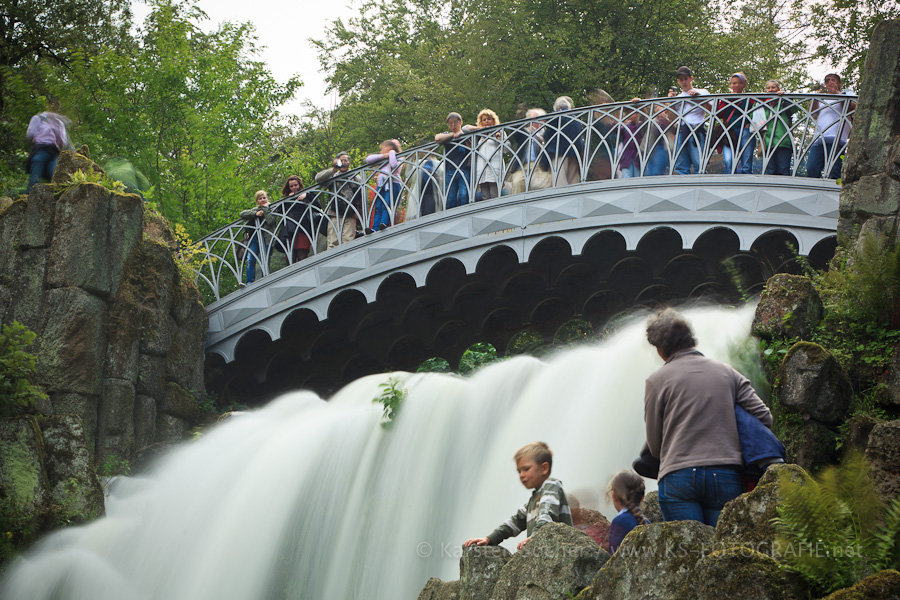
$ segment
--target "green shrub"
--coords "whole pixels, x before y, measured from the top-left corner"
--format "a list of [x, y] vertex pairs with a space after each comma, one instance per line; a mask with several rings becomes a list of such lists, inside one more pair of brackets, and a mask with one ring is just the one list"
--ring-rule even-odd
[[36, 357], [24, 350], [34, 343], [36, 334], [14, 320], [13, 324], [0, 326], [0, 416], [11, 416], [23, 413], [37, 402], [47, 398], [41, 387], [33, 383], [36, 372]]
[[383, 391], [380, 395], [372, 400], [374, 403], [383, 405], [383, 419], [381, 426], [385, 429], [391, 429], [402, 404], [408, 394], [408, 390], [400, 384], [399, 378], [391, 377], [387, 381], [379, 384]]
[[772, 520], [777, 530], [776, 549], [784, 565], [802, 576], [817, 593], [824, 594], [851, 586], [866, 577], [886, 568], [897, 568], [900, 560], [900, 500], [894, 498], [887, 508], [873, 485], [868, 464], [863, 456], [857, 453], [849, 453], [841, 466], [827, 468], [814, 480], [795, 482], [785, 473], [780, 482], [783, 500], [777, 507], [779, 516]]

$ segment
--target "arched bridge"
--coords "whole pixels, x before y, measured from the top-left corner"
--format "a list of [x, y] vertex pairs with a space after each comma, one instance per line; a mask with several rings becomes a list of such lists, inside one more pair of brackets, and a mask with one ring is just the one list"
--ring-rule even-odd
[[[259, 398], [282, 390], [309, 387], [324, 393], [359, 376], [388, 369], [415, 369], [424, 358], [440, 355], [454, 365], [471, 342], [485, 340], [504, 352], [514, 335], [528, 328], [550, 342], [560, 327], [577, 317], [600, 329], [610, 317], [631, 307], [694, 298], [729, 301], [758, 290], [771, 273], [796, 269], [795, 254], [807, 257], [814, 266], [823, 266], [834, 252], [839, 188], [833, 179], [802, 177], [816, 135], [809, 97], [790, 100], [795, 109], [786, 134], [793, 138], [790, 176], [734, 173], [741, 168], [733, 163], [730, 173], [707, 173], [721, 168], [721, 159], [709, 137], [700, 141], [702, 165], [699, 174], [679, 175], [672, 173], [682, 140], [661, 127], [657, 141], [669, 156], [665, 175], [621, 178], [621, 157], [629, 140], [635, 139], [639, 161], [653, 151], [630, 133], [618, 131], [616, 141], [608, 139], [633, 105], [610, 105], [566, 113], [589, 125], [579, 133], [587, 140], [601, 118], [613, 119], [604, 126], [606, 151], [586, 142], [574, 156], [581, 179], [570, 185], [553, 185], [566, 165], [551, 154], [544, 173], [534, 160], [519, 163], [527, 191], [422, 215], [425, 184], [434, 183], [437, 209], [442, 208], [443, 148], [433, 144], [406, 153], [397, 205], [387, 196], [392, 226], [354, 239], [290, 265], [290, 253], [274, 252], [281, 243], [287, 251], [294, 240], [278, 234], [293, 219], [296, 234], [313, 238], [344, 217], [329, 208], [340, 199], [339, 185], [357, 185], [362, 207], [346, 211], [365, 222], [378, 198], [377, 168], [351, 170], [317, 189], [320, 204], [304, 204], [305, 215], [291, 217], [284, 209], [275, 228], [255, 227], [252, 234], [268, 237], [258, 258], [261, 278], [246, 287], [237, 288], [245, 258], [236, 256], [246, 224], [237, 222], [204, 240], [208, 251], [201, 282], [225, 282], [230, 272], [236, 290], [209, 304], [207, 387], [228, 398]], [[555, 114], [497, 129], [503, 158], [499, 182], [509, 181], [521, 144], [509, 143], [514, 133], [541, 125], [540, 146], [546, 152], [548, 123]], [[752, 170], [764, 173], [770, 156], [762, 128], [754, 133], [760, 146]], [[826, 172], [842, 150], [834, 144], [826, 150]], [[797, 106], [808, 112], [805, 128], [797, 128]], [[469, 176], [477, 182], [479, 162], [472, 160]], [[593, 179], [592, 172], [607, 169], [611, 179]], [[528, 185], [549, 174], [551, 185]], [[654, 100], [642, 109], [650, 116], [657, 111]], [[467, 136], [478, 150], [480, 132]], [[734, 96], [713, 99], [737, 103]], [[676, 114], [668, 127], [678, 127]]]

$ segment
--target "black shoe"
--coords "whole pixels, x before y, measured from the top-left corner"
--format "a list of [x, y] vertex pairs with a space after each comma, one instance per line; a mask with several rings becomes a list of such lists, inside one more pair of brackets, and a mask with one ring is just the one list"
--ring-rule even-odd
[[366, 235], [370, 235], [374, 233], [373, 229], [369, 228], [365, 228], [364, 230], [364, 234]]
[[381, 231], [385, 230], [388, 226], [387, 224], [383, 223], [382, 222], [379, 226], [379, 231]]

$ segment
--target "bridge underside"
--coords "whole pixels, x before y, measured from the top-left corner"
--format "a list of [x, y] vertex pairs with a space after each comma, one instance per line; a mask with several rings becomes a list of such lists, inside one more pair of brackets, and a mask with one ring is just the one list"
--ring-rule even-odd
[[[639, 307], [688, 301], [735, 302], [745, 293], [758, 293], [768, 277], [777, 272], [798, 272], [795, 253], [799, 241], [787, 230], [773, 230], [757, 238], [748, 251], [742, 249], [737, 233], [726, 227], [713, 227], [698, 237], [690, 249], [685, 249], [681, 235], [666, 226], [647, 233], [632, 251], [623, 236], [613, 230], [595, 234], [576, 255], [563, 237], [548, 237], [535, 246], [524, 263], [509, 246], [499, 245], [484, 253], [471, 274], [457, 258], [447, 257], [432, 265], [421, 287], [408, 272], [396, 272], [383, 280], [372, 303], [357, 289], [342, 290], [329, 304], [327, 318], [322, 319], [309, 308], [297, 308], [283, 322], [280, 338], [274, 341], [261, 329], [244, 334], [234, 350], [234, 361], [227, 363], [221, 355], [211, 353], [207, 362], [207, 389], [226, 402], [256, 403], [288, 390], [310, 389], [326, 396], [359, 376], [390, 370], [414, 370], [428, 357], [443, 357], [455, 368], [462, 354], [473, 342], [489, 342], [504, 354], [514, 336], [525, 330], [535, 330], [547, 344], [553, 341], [559, 329], [573, 319], [584, 319], [598, 332], [616, 315]], [[809, 250], [809, 263], [823, 269], [835, 249], [835, 237], [826, 238]]]

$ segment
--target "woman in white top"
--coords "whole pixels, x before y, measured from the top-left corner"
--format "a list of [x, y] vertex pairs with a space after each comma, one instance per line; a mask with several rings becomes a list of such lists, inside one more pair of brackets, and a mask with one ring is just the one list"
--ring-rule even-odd
[[[498, 197], [499, 193], [498, 184], [500, 180], [503, 166], [501, 144], [503, 139], [501, 130], [491, 133], [476, 137], [477, 141], [475, 151], [475, 171], [479, 189], [482, 195], [481, 200], [487, 200]], [[484, 109], [477, 116], [477, 125], [470, 125], [463, 128], [467, 132], [473, 132], [481, 129], [493, 127], [500, 124], [499, 118], [495, 112], [489, 109]]]
[[[825, 169], [826, 155], [832, 162], [828, 177], [836, 180], [841, 176], [842, 162], [841, 157], [848, 141], [852, 113], [856, 108], [856, 102], [842, 99], [813, 100], [810, 114], [816, 118], [816, 132], [817, 138], [809, 150], [809, 159], [807, 165], [807, 177], [821, 178]], [[833, 73], [825, 76], [823, 93], [836, 95], [847, 93], [841, 90], [841, 80], [839, 75]]]

